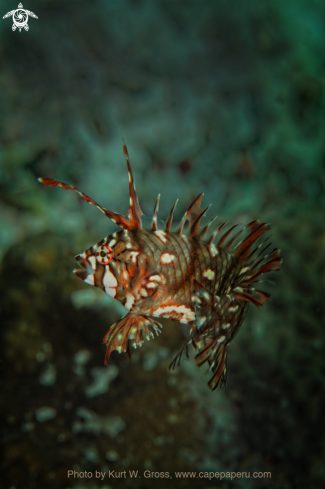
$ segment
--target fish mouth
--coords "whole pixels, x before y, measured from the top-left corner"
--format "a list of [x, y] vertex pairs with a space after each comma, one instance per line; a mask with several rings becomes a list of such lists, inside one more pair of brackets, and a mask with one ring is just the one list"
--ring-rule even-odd
[[85, 257], [83, 254], [81, 254], [76, 256], [75, 255], [75, 259], [81, 267], [81, 269], [74, 269], [73, 272], [77, 278], [86, 282], [89, 283], [93, 284], [94, 282], [94, 275], [96, 271], [97, 270], [94, 270], [90, 263]]
[[80, 254], [80, 255], [75, 256], [75, 259], [83, 269], [86, 269], [90, 267], [89, 261], [88, 263], [85, 258]]

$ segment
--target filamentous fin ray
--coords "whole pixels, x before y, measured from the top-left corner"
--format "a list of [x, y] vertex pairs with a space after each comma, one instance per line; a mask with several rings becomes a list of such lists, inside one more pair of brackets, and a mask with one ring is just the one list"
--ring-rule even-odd
[[189, 221], [189, 228], [191, 228], [198, 215], [201, 213], [201, 208], [202, 198], [204, 194], [205, 193], [201, 193], [195, 198], [185, 213], [182, 219], [176, 232], [177, 234], [181, 235], [183, 231], [184, 226], [187, 220]]
[[208, 244], [211, 245], [216, 237], [220, 232], [222, 228], [228, 224], [228, 222], [225, 222], [221, 224], [213, 233], [210, 237], [209, 240]]
[[167, 221], [166, 219], [165, 227], [165, 231], [168, 233], [170, 233], [173, 220], [173, 214], [176, 207], [179, 199], [177, 199], [172, 208], [169, 215]]
[[173, 370], [179, 366], [184, 355], [185, 354], [186, 359], [189, 359], [189, 355], [188, 351], [191, 341], [190, 342], [186, 341], [181, 348], [181, 349], [178, 353], [174, 358], [170, 364], [168, 368], [169, 370]]
[[[254, 259], [247, 265], [249, 266], [251, 271], [254, 271], [268, 256], [269, 255], [265, 255], [257, 261], [257, 260], [262, 254], [264, 252], [273, 244], [271, 243], [269, 243], [259, 254], [254, 257]], [[255, 266], [252, 266], [253, 265]]]
[[101, 206], [86, 194], [76, 187], [72, 186], [61, 181], [50, 178], [38, 178], [39, 182], [47, 186], [56, 187], [60, 187], [63, 189], [71, 190], [77, 192], [82, 199], [96, 207], [115, 223], [124, 229], [131, 230], [135, 228], [142, 228], [141, 216], [143, 213], [140, 207], [135, 187], [131, 168], [127, 149], [125, 144], [123, 144], [123, 151], [126, 158], [129, 178], [130, 206], [127, 214], [127, 218], [119, 214], [109, 210]]
[[241, 230], [237, 232], [233, 237], [226, 245], [224, 248], [226, 251], [231, 251], [231, 248], [233, 244], [241, 233]]
[[107, 365], [111, 354], [115, 349], [119, 352], [130, 352], [129, 347], [129, 342], [135, 348], [142, 346], [144, 339], [149, 340], [160, 333], [162, 326], [160, 323], [144, 315], [129, 313], [110, 327], [109, 331], [106, 334], [103, 339], [103, 344], [106, 344], [106, 351], [104, 364]]
[[153, 217], [151, 230], [154, 231], [156, 231], [158, 229], [157, 220], [157, 216], [159, 208], [160, 194], [158, 194], [155, 205], [154, 210], [154, 212]]
[[205, 210], [198, 215], [192, 224], [190, 228], [190, 237], [196, 237], [200, 232], [200, 223], [202, 218], [206, 213], [211, 206], [210, 204]]
[[213, 375], [208, 384], [209, 387], [212, 391], [216, 389], [221, 381], [221, 385], [226, 384], [226, 355], [227, 345], [224, 343], [219, 343], [218, 338], [211, 338], [203, 347], [196, 356], [195, 359], [199, 368], [207, 362], [209, 365]]
[[246, 258], [247, 262], [253, 257], [254, 257], [252, 261], [249, 264], [250, 267], [251, 263], [271, 246], [272, 243], [271, 242], [265, 246], [263, 250], [262, 250], [257, 254], [256, 254], [265, 243], [270, 240], [270, 235], [269, 235], [254, 249], [251, 252]]
[[258, 221], [253, 221], [244, 228], [243, 233], [247, 230], [249, 231], [247, 236], [239, 243], [233, 253], [241, 259], [245, 259], [249, 255], [252, 250], [252, 246], [257, 240], [260, 236], [270, 229], [270, 224], [261, 223]]
[[[227, 223], [221, 224], [211, 236], [203, 240], [209, 227], [215, 219], [201, 226], [202, 219], [210, 205], [202, 213], [201, 206], [203, 193], [199, 194], [187, 209], [176, 232], [172, 232], [173, 218], [177, 200], [172, 208], [165, 223], [158, 223], [159, 194], [156, 201], [152, 221], [146, 230], [142, 226], [142, 213], [135, 187], [127, 148], [123, 143], [123, 151], [126, 158], [129, 181], [129, 207], [127, 215], [123, 216], [106, 209], [75, 187], [50, 178], [39, 178], [40, 182], [46, 185], [75, 191], [85, 201], [99, 208], [106, 216], [124, 229], [102, 239], [76, 257], [82, 268], [74, 271], [77, 278], [104, 291], [126, 307], [128, 313], [109, 329], [103, 340], [106, 346], [105, 364], [107, 365], [112, 351], [125, 352], [130, 356], [131, 347], [140, 347], [145, 339], [149, 340], [160, 332], [161, 325], [150, 317], [165, 317], [190, 326], [190, 335], [172, 362], [170, 368], [176, 367], [192, 345], [196, 352], [195, 360], [198, 366], [208, 367], [212, 376], [208, 384], [211, 390], [226, 383], [227, 370], [226, 365], [227, 347], [240, 329], [250, 302], [261, 307], [271, 295], [258, 289], [262, 274], [280, 269], [282, 261], [279, 249], [271, 247], [269, 232], [270, 224], [253, 221], [244, 227]], [[189, 223], [187, 232], [183, 232], [185, 223]]]
[[143, 214], [142, 210], [141, 210], [136, 190], [133, 177], [127, 148], [124, 142], [123, 144], [123, 151], [126, 158], [128, 172], [129, 178], [129, 184], [130, 204], [129, 209], [127, 214], [129, 218], [132, 227], [137, 227], [142, 228], [142, 224], [141, 217]]
[[214, 218], [210, 220], [210, 221], [199, 233], [198, 238], [199, 240], [203, 240], [204, 237], [209, 228], [217, 218], [219, 216], [215, 216]]
[[234, 228], [238, 226], [238, 224], [235, 224], [226, 232], [225, 233], [220, 239], [217, 246], [220, 247], [222, 247], [226, 240], [233, 230]]
[[123, 228], [129, 229], [129, 220], [119, 214], [109, 210], [101, 206], [95, 201], [83, 192], [76, 187], [72, 186], [61, 181], [50, 178], [38, 178], [39, 182], [47, 186], [54, 187], [59, 187], [63, 189], [71, 190], [77, 192], [82, 199], [92, 205], [96, 206], [102, 212], [110, 219], [115, 223]]

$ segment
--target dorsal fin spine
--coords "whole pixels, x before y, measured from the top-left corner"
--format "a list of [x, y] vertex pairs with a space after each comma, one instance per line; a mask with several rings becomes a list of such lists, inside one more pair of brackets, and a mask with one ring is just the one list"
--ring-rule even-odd
[[229, 241], [224, 249], [227, 251], [230, 251], [231, 247], [238, 236], [241, 234], [242, 230], [242, 229], [236, 233], [234, 237]]
[[83, 200], [95, 206], [102, 212], [110, 219], [115, 223], [125, 229], [129, 229], [129, 222], [126, 218], [121, 215], [107, 209], [101, 206], [95, 201], [88, 196], [83, 192], [78, 189], [78, 188], [57, 180], [50, 178], [38, 178], [39, 182], [47, 186], [55, 187], [59, 187], [63, 189], [71, 190], [77, 192]]
[[214, 232], [210, 237], [208, 244], [211, 245], [214, 240], [221, 230], [227, 223], [222, 223]]
[[199, 214], [193, 223], [190, 230], [190, 236], [193, 237], [197, 236], [198, 233], [199, 235], [199, 230], [200, 222], [202, 218], [206, 213], [211, 206], [211, 203], [204, 211]]
[[168, 233], [170, 233], [173, 220], [173, 214], [176, 207], [179, 199], [177, 199], [173, 206], [171, 210], [168, 218], [165, 224], [165, 231]]
[[177, 234], [181, 235], [183, 231], [183, 229], [187, 219], [189, 220], [189, 225], [191, 228], [193, 223], [197, 217], [201, 212], [201, 204], [204, 193], [201, 193], [195, 198], [185, 213], [181, 221], [177, 230], [176, 231]]
[[238, 224], [236, 224], [232, 226], [220, 239], [218, 243], [218, 247], [221, 247], [231, 233], [234, 228], [238, 226]]
[[158, 194], [155, 205], [154, 209], [154, 213], [153, 217], [151, 230], [154, 231], [158, 230], [157, 229], [157, 215], [159, 208], [160, 194]]
[[136, 190], [133, 177], [128, 152], [126, 145], [123, 142], [123, 151], [126, 158], [128, 172], [129, 178], [129, 186], [130, 204], [129, 209], [127, 214], [129, 218], [130, 223], [133, 227], [137, 227], [142, 228], [142, 224], [141, 217], [143, 213], [140, 206]]
[[204, 237], [209, 228], [212, 224], [217, 218], [219, 216], [215, 216], [214, 218], [210, 220], [210, 221], [200, 232], [198, 238], [199, 240], [203, 240]]
[[57, 180], [50, 178], [39, 178], [38, 181], [46, 186], [59, 187], [77, 192], [83, 200], [95, 206], [116, 224], [124, 229], [131, 230], [135, 228], [142, 228], [141, 216], [143, 214], [139, 204], [138, 198], [135, 187], [131, 168], [127, 149], [125, 144], [123, 144], [123, 151], [126, 158], [129, 178], [130, 204], [129, 209], [127, 214], [128, 218], [122, 216], [122, 215], [109, 210], [101, 206], [78, 188]]

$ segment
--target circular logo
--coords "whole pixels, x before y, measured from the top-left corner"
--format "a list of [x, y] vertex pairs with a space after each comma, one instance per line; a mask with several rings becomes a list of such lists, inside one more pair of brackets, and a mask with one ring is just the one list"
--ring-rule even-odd
[[28, 15], [25, 9], [16, 9], [13, 15], [13, 21], [16, 27], [17, 27], [20, 29], [26, 26], [28, 21]]

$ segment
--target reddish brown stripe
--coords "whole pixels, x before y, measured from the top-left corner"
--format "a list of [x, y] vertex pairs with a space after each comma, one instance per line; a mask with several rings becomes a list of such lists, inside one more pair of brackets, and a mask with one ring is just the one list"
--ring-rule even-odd
[[[183, 290], [181, 295], [177, 298], [178, 300], [185, 295], [185, 278], [183, 273], [182, 266], [180, 258], [180, 253], [182, 253], [184, 255], [183, 251], [177, 242], [176, 240], [176, 242], [178, 245], [180, 249], [180, 251], [177, 250], [174, 245], [170, 238], [167, 234], [166, 237], [166, 238], [169, 243], [170, 243], [174, 250], [174, 254], [176, 257], [178, 261], [179, 267], [180, 272], [181, 270], [182, 278], [182, 288]], [[175, 282], [176, 284], [178, 281], [178, 279], [176, 273], [176, 269], [173, 261], [174, 268]]]
[[[193, 272], [192, 271], [194, 267], [193, 259], [192, 257], [193, 253], [190, 249], [185, 239], [184, 239], [181, 234], [180, 236], [174, 236], [175, 240], [178, 242], [178, 239], [184, 245], [188, 253], [187, 255], [180, 243], [178, 243], [183, 252], [184, 259], [186, 266], [187, 276], [189, 280]], [[192, 303], [191, 294], [191, 288], [189, 288], [188, 295], [188, 299], [190, 304]], [[187, 258], [188, 256], [191, 260], [191, 266], [190, 268]]]
[[[161, 239], [159, 239], [156, 235], [152, 233], [148, 233], [145, 239], [149, 241], [148, 242], [152, 243], [154, 247], [154, 251], [153, 252], [151, 248], [149, 248], [153, 255], [154, 255], [154, 253], [157, 249], [162, 252], [166, 251], [164, 250], [166, 249], [161, 249], [158, 245], [151, 237], [151, 235], [152, 235], [164, 245], [164, 248], [166, 248], [164, 243], [163, 243]], [[148, 244], [143, 238], [144, 247], [143, 245], [144, 251], [146, 244], [148, 247]], [[139, 241], [141, 241], [140, 239]]]
[[[190, 256], [191, 258], [193, 254], [192, 250], [190, 250], [186, 242], [182, 236], [178, 236], [178, 237], [185, 246], [187, 249], [189, 258]], [[190, 275], [190, 269], [188, 263], [186, 254], [184, 253], [185, 260], [187, 267], [187, 271], [189, 277]]]

